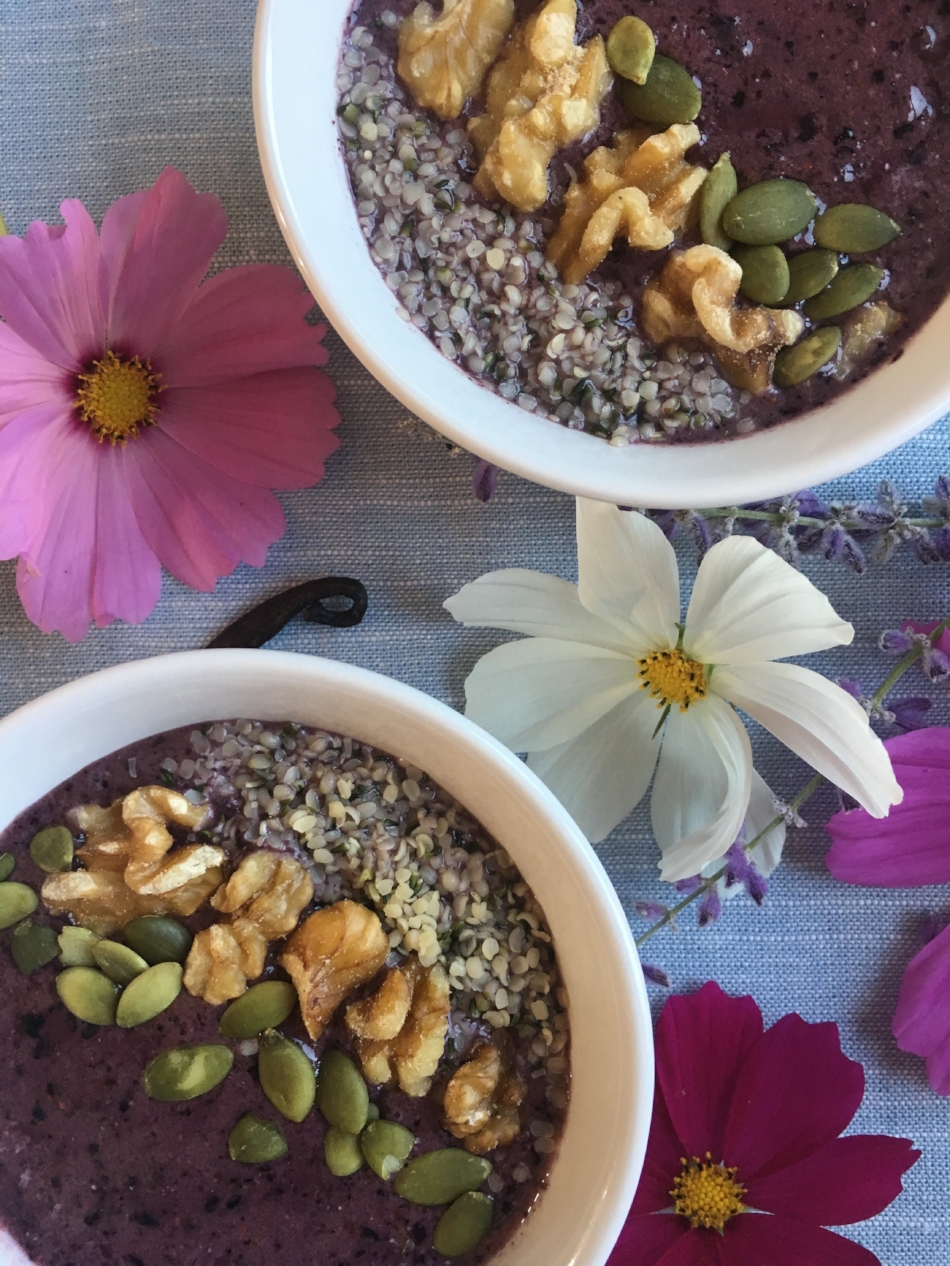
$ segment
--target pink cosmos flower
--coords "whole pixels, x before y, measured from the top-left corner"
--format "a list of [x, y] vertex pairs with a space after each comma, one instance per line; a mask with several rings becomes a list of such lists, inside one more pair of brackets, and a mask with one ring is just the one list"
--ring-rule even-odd
[[[885, 741], [897, 779], [904, 790], [904, 799], [886, 819], [874, 820], [861, 808], [836, 813], [826, 826], [834, 841], [825, 861], [832, 874], [843, 882], [868, 886], [911, 887], [950, 883], [950, 727], [927, 727]], [[950, 1095], [950, 928], [946, 929], [921, 950], [906, 968], [892, 1027], [899, 1048], [925, 1058], [930, 1085], [937, 1094]]]
[[902, 1190], [901, 1177], [921, 1156], [908, 1140], [879, 1136], [838, 1137], [851, 1121], [864, 1096], [863, 1068], [842, 1054], [835, 1024], [809, 1024], [792, 1013], [764, 1032], [761, 1012], [751, 997], [729, 998], [712, 982], [693, 995], [673, 997], [666, 1004], [656, 1027], [656, 1095], [645, 1166], [631, 1212], [607, 1266], [872, 1266], [881, 1266], [873, 1253], [824, 1227], [862, 1221], [882, 1211]]
[[226, 231], [226, 216], [216, 196], [197, 193], [180, 172], [168, 167], [151, 188], [119, 199], [106, 213], [100, 234], [79, 200], [62, 203], [63, 227], [34, 222], [23, 237], [0, 237], [0, 434], [0, 558], [18, 557], [17, 588], [27, 614], [42, 629], [79, 641], [93, 620], [100, 628], [115, 620], [144, 621], [159, 599], [162, 565], [183, 582], [205, 592], [242, 561], [259, 566], [286, 526], [281, 506], [270, 490], [309, 487], [323, 476], [325, 457], [336, 448], [334, 387], [316, 367], [326, 364], [323, 330], [303, 320], [314, 304], [291, 269], [268, 265], [243, 265], [202, 281]]

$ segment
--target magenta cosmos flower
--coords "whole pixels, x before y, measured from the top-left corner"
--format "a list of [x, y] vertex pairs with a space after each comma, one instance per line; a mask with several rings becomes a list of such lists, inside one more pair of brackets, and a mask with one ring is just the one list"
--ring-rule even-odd
[[102, 628], [116, 618], [138, 623], [152, 611], [160, 594], [162, 565], [186, 584], [206, 592], [241, 561], [260, 566], [285, 527], [282, 508], [270, 490], [308, 487], [322, 477], [325, 457], [336, 447], [333, 384], [316, 368], [326, 363], [322, 329], [305, 323], [313, 302], [292, 270], [270, 265], [244, 265], [202, 281], [226, 231], [226, 216], [216, 196], [197, 193], [180, 172], [167, 167], [151, 189], [120, 198], [106, 213], [100, 234], [80, 201], [63, 202], [64, 227], [33, 222], [23, 238], [0, 237], [0, 437], [0, 558], [18, 557], [17, 588], [27, 613], [40, 628], [79, 641], [92, 621]]
[[[911, 887], [950, 883], [950, 728], [930, 727], [886, 740], [896, 778], [904, 790], [904, 803], [892, 808], [890, 818], [875, 821], [862, 809], [838, 812], [826, 826], [834, 841], [825, 861], [833, 875], [845, 883], [884, 887]], [[930, 1085], [938, 1094], [950, 1095], [950, 926], [923, 948], [906, 968], [892, 1027], [899, 1048], [925, 1058]]]
[[855, 1115], [865, 1091], [863, 1069], [842, 1054], [836, 1024], [809, 1024], [796, 1015], [787, 1015], [765, 1032], [760, 1011], [751, 997], [730, 998], [711, 982], [692, 995], [668, 1000], [656, 1029], [656, 1092], [645, 1166], [631, 1212], [607, 1266], [857, 1266], [881, 1266], [876, 1256], [857, 1244], [823, 1228], [866, 1220], [883, 1210], [902, 1190], [901, 1176], [920, 1156], [908, 1140], [879, 1136], [838, 1137]]

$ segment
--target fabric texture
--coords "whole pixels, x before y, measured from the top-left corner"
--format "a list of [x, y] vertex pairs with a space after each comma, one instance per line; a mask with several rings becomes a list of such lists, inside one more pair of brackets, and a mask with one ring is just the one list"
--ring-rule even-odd
[[[330, 656], [387, 673], [461, 708], [463, 679], [479, 656], [507, 637], [489, 630], [465, 630], [441, 607], [444, 599], [484, 572], [506, 567], [533, 568], [576, 581], [573, 501], [505, 474], [488, 506], [471, 495], [472, 457], [454, 454], [384, 392], [331, 331], [329, 372], [339, 386], [341, 448], [328, 460], [326, 480], [314, 490], [281, 495], [289, 527], [261, 570], [242, 566], [211, 593], [195, 593], [165, 575], [158, 608], [142, 627], [112, 626], [73, 646], [30, 625], [15, 595], [15, 564], [0, 564], [0, 715], [71, 679], [118, 662], [206, 644], [224, 625], [256, 602], [293, 583], [326, 574], [357, 575], [370, 589], [370, 611], [360, 628], [338, 631], [297, 623], [273, 642], [273, 647]], [[290, 261], [268, 201], [256, 154], [250, 93], [254, 0], [0, 0], [0, 208], [11, 230], [21, 234], [35, 217], [56, 223], [62, 198], [80, 197], [98, 222], [115, 197], [149, 186], [167, 163], [176, 164], [200, 190], [218, 194], [229, 217], [229, 234], [214, 266]], [[792, 1010], [811, 1022], [837, 1020], [845, 1053], [865, 1065], [868, 1092], [851, 1130], [911, 1137], [925, 1155], [906, 1178], [906, 1193], [873, 1223], [846, 1230], [889, 1266], [945, 1266], [950, 1259], [950, 1138], [947, 1102], [928, 1090], [923, 1061], [897, 1050], [889, 1027], [904, 967], [920, 948], [919, 929], [929, 910], [950, 915], [950, 889], [874, 890], [838, 884], [822, 861], [830, 841], [820, 828], [838, 805], [833, 792], [823, 789], [803, 811], [809, 828], [790, 831], [784, 858], [762, 910], [742, 896], [727, 904], [721, 922], [700, 932], [688, 912], [678, 933], [663, 932], [646, 946], [643, 958], [666, 969], [680, 992], [713, 978], [729, 993], [753, 993], [769, 1024]], [[928, 620], [950, 613], [950, 570], [945, 563], [924, 567], [907, 552], [859, 577], [820, 559], [808, 559], [804, 569], [856, 631], [854, 645], [809, 657], [807, 665], [875, 687], [894, 663], [876, 649], [877, 635], [906, 617]], [[950, 466], [948, 419], [890, 457], [822, 491], [826, 498], [870, 495], [886, 472], [915, 503]], [[639, 931], [634, 901], [672, 897], [659, 881], [647, 801], [597, 849]], [[806, 768], [767, 733], [751, 726], [756, 764], [775, 792], [789, 799], [808, 779]], [[693, 549], [684, 545], [679, 556], [687, 594], [695, 576]], [[950, 724], [950, 695], [944, 690], [928, 720]], [[912, 674], [901, 693], [925, 693]]]

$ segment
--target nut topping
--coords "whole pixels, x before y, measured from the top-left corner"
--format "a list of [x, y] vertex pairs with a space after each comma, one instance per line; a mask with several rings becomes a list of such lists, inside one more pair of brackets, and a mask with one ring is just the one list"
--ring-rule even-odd
[[[409, 958], [403, 966], [390, 972], [375, 996], [347, 1010], [346, 1023], [356, 1037], [356, 1045], [366, 1078], [377, 1084], [388, 1084], [396, 1078], [401, 1089], [411, 1097], [421, 1097], [427, 1093], [444, 1051], [451, 1001], [448, 975], [439, 964], [424, 969], [416, 958]], [[394, 1027], [396, 1017], [402, 1011], [403, 1020], [390, 1039], [373, 1039], [368, 1031]], [[403, 1011], [403, 1002], [407, 992], [412, 1003]], [[401, 978], [402, 985], [395, 984], [396, 977]]]
[[514, 20], [514, 0], [444, 0], [443, 12], [437, 18], [430, 3], [420, 3], [400, 25], [398, 70], [419, 105], [431, 109], [443, 119], [454, 119], [461, 113], [467, 100], [480, 92], [485, 73], [494, 61]]
[[505, 1070], [502, 1054], [496, 1045], [487, 1043], [478, 1050], [473, 1058], [459, 1068], [447, 1085], [443, 1102], [446, 1126], [452, 1134], [463, 1140], [467, 1151], [479, 1154], [510, 1143], [517, 1137], [521, 1129], [518, 1108], [526, 1092], [523, 1083]]

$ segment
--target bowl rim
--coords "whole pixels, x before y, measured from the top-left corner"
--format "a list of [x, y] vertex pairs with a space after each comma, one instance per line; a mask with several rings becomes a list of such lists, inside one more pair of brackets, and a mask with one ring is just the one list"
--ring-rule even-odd
[[319, 76], [335, 75], [339, 43], [327, 38], [327, 21], [343, 26], [351, 0], [260, 0], [253, 53], [253, 102], [259, 152], [268, 193], [288, 247], [321, 308], [348, 346], [386, 390], [441, 434], [485, 460], [539, 484], [584, 497], [640, 507], [683, 509], [746, 504], [779, 496], [847, 474], [885, 454], [921, 432], [950, 409], [950, 381], [943, 350], [950, 333], [950, 297], [891, 362], [825, 406], [762, 431], [725, 441], [685, 445], [636, 444], [622, 449], [537, 417], [489, 392], [443, 356], [420, 332], [397, 319], [395, 298], [373, 264], [359, 229], [336, 131], [334, 85], [331, 103]]
[[[0, 830], [43, 795], [90, 762], [165, 729], [228, 717], [210, 715], [205, 699], [234, 703], [228, 714], [279, 720], [297, 708], [304, 724], [321, 725], [320, 719], [365, 714], [354, 736], [384, 746], [366, 726], [405, 736], [401, 754], [415, 761], [424, 756], [434, 778], [452, 792], [452, 782], [470, 782], [484, 802], [471, 812], [485, 823], [485, 807], [499, 815], [507, 798], [505, 830], [485, 826], [517, 860], [520, 848], [531, 862], [521, 870], [545, 906], [561, 907], [551, 921], [556, 940], [567, 934], [574, 945], [590, 940], [580, 959], [596, 953], [597, 989], [568, 982], [571, 995], [601, 994], [607, 1029], [617, 1048], [609, 1104], [600, 1085], [583, 1094], [598, 1107], [600, 1132], [610, 1120], [613, 1138], [604, 1142], [611, 1155], [596, 1164], [572, 1142], [566, 1149], [594, 1180], [583, 1199], [586, 1221], [566, 1234], [563, 1266], [603, 1266], [621, 1229], [639, 1181], [652, 1113], [653, 1081], [652, 1025], [643, 974], [628, 922], [617, 895], [593, 849], [559, 802], [517, 756], [466, 718], [438, 700], [392, 678], [342, 662], [289, 652], [221, 649], [177, 652], [106, 668], [51, 691], [0, 720], [0, 750], [19, 754], [7, 767], [19, 769], [19, 778], [0, 788]], [[548, 1261], [530, 1252], [530, 1223], [492, 1261], [500, 1266]], [[585, 1068], [604, 1039], [604, 1032], [583, 1038]], [[0, 1233], [0, 1263], [24, 1261]], [[556, 1164], [551, 1175], [551, 1210], [559, 1206]], [[276, 717], [242, 706], [273, 701]], [[52, 732], [59, 736], [55, 746], [37, 747]], [[578, 1140], [591, 1126], [576, 1122]], [[45, 750], [44, 763], [31, 759], [36, 750]], [[435, 766], [439, 760], [451, 771], [449, 778]], [[565, 1142], [570, 1140], [572, 1115], [569, 1111]], [[601, 1080], [586, 1074], [584, 1084]], [[558, 864], [547, 867], [549, 852]]]

